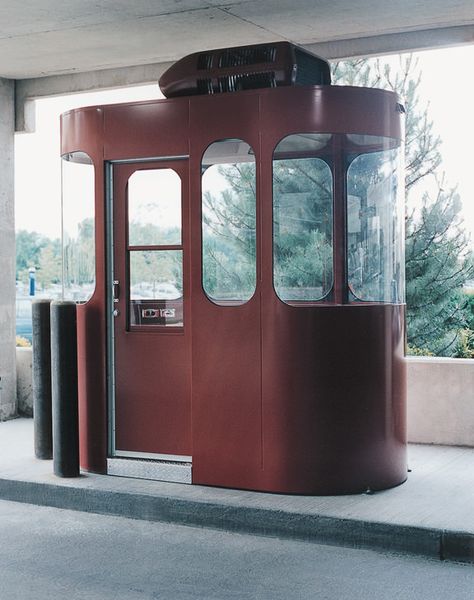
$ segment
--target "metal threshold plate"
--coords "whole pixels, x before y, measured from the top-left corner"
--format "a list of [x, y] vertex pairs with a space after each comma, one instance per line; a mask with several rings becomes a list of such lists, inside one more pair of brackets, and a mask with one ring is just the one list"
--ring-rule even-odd
[[145, 479], [170, 482], [192, 484], [192, 467], [191, 463], [151, 460], [141, 460], [133, 458], [107, 458], [107, 474], [115, 476]]

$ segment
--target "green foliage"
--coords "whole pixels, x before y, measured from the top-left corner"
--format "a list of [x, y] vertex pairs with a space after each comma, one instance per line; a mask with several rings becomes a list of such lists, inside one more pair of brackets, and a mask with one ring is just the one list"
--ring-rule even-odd
[[180, 229], [175, 227], [163, 228], [151, 223], [143, 224], [139, 222], [131, 221], [129, 227], [129, 233], [130, 243], [137, 246], [144, 245], [168, 245], [179, 244], [181, 240], [181, 233]]
[[[256, 215], [255, 162], [221, 166], [210, 166], [203, 178], [203, 287], [212, 298], [235, 300], [247, 299], [251, 297], [255, 288], [256, 274], [255, 258], [256, 254], [255, 232], [256, 226]], [[212, 183], [217, 173], [219, 177], [221, 190], [216, 191]]]
[[95, 252], [94, 229], [94, 223], [92, 218], [87, 218], [78, 224], [77, 235], [74, 237], [65, 236], [64, 256], [65, 286], [82, 286], [93, 283], [95, 279]]
[[433, 352], [426, 348], [418, 348], [414, 346], [408, 345], [407, 346], [406, 354], [410, 356], [434, 356]]
[[333, 276], [332, 259], [332, 178], [330, 168], [326, 162], [318, 158], [304, 158], [278, 160], [274, 162], [273, 175], [274, 254], [275, 286], [280, 297], [286, 300], [316, 300], [323, 297], [331, 288]]
[[29, 269], [33, 266], [36, 270], [36, 278], [38, 286], [45, 288], [54, 283], [59, 283], [61, 276], [61, 245], [59, 239], [52, 240], [36, 232], [30, 232], [23, 230], [19, 230], [16, 235], [16, 252], [17, 256], [16, 265], [16, 279], [27, 285], [29, 278]]
[[462, 329], [460, 333], [453, 357], [458, 358], [467, 358], [474, 359], [474, 332], [470, 329]]
[[460, 207], [460, 198], [454, 191], [446, 192], [440, 189], [437, 197], [433, 202], [425, 195], [419, 219], [412, 222], [406, 236], [406, 261], [407, 295], [409, 303], [409, 342], [420, 347], [428, 347], [438, 355], [449, 354], [455, 348], [459, 330], [466, 326], [465, 299], [461, 289], [472, 269], [463, 255], [467, 242], [459, 215]]
[[58, 239], [49, 243], [41, 249], [36, 274], [36, 279], [38, 284], [45, 290], [50, 285], [60, 283], [62, 270], [60, 244]]
[[19, 230], [16, 234], [16, 276], [17, 280], [21, 279], [26, 275], [26, 281], [28, 278], [28, 269], [31, 267], [38, 267], [41, 250], [51, 242], [47, 237], [41, 235], [36, 232], [30, 232], [23, 230]]
[[158, 297], [157, 290], [161, 283], [173, 283], [178, 292], [182, 293], [182, 262], [181, 251], [172, 250], [164, 251], [144, 250], [146, 251], [132, 251], [130, 254], [130, 281], [132, 297], [136, 294], [140, 297]]
[[474, 331], [474, 292], [465, 294], [465, 310], [466, 320], [468, 328]]

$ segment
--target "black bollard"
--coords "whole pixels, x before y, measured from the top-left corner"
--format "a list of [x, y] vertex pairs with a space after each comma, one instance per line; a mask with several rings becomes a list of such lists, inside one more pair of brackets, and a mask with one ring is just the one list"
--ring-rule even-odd
[[56, 301], [51, 303], [51, 348], [52, 394], [53, 438], [53, 467], [55, 475], [62, 477], [76, 477], [80, 475], [79, 466], [78, 404], [77, 361], [76, 306], [75, 302], [63, 301]]
[[32, 304], [32, 373], [33, 395], [34, 439], [35, 456], [39, 459], [51, 459], [53, 455], [52, 438], [52, 410], [51, 387], [51, 354], [50, 331], [50, 300], [34, 300]]

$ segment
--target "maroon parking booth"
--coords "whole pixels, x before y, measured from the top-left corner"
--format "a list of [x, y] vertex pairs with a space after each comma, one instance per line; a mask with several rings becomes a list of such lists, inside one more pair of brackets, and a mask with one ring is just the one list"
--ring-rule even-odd
[[[197, 56], [195, 86], [177, 85], [175, 97], [152, 101], [74, 109], [61, 116], [61, 150], [63, 158], [63, 215], [66, 288], [77, 302], [80, 445], [81, 468], [94, 472], [264, 491], [305, 494], [339, 494], [385, 489], [406, 480], [406, 379], [404, 359], [405, 314], [404, 297], [403, 107], [393, 91], [329, 85], [327, 72], [319, 62], [319, 84], [237, 74], [231, 75], [229, 60], [217, 59], [217, 51]], [[277, 50], [258, 55], [232, 48], [235, 65], [250, 70], [252, 59], [277, 63], [285, 47], [274, 45]], [[305, 56], [296, 55], [292, 73], [302, 72]], [[210, 72], [204, 85], [202, 69]]]

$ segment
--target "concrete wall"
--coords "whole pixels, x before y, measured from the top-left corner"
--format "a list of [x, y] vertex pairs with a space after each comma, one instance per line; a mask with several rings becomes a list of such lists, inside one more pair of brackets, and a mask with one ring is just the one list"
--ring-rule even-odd
[[33, 417], [33, 400], [32, 377], [32, 351], [31, 347], [26, 347], [22, 348], [16, 348], [17, 376], [17, 390], [18, 412], [21, 416], [29, 417]]
[[420, 357], [409, 357], [407, 361], [408, 365], [408, 438], [410, 442], [468, 446], [474, 447], [474, 359], [451, 359]]
[[13, 153], [14, 135], [14, 82], [0, 78], [0, 378], [0, 421], [10, 418], [16, 414], [16, 372], [15, 349], [15, 238], [14, 215], [14, 157]]

